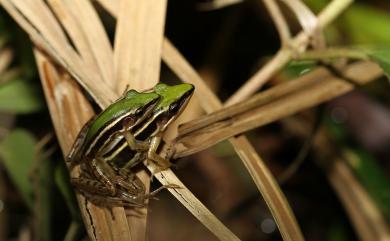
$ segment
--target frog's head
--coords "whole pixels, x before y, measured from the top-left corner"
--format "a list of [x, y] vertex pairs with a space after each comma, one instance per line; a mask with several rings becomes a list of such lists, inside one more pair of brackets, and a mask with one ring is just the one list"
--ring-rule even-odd
[[156, 106], [153, 111], [153, 120], [159, 121], [160, 131], [163, 131], [175, 118], [181, 114], [191, 97], [194, 91], [194, 87], [192, 84], [184, 83], [177, 85], [170, 86], [162, 83], [155, 85], [154, 92], [160, 96], [160, 101]]

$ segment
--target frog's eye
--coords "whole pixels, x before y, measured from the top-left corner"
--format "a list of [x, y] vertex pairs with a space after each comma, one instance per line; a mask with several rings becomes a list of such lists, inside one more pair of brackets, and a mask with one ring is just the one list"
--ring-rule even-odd
[[139, 115], [143, 114], [143, 110], [144, 109], [140, 108], [136, 110], [135, 115], [139, 116]]
[[169, 112], [174, 113], [175, 113], [179, 110], [179, 106], [180, 107], [178, 103], [172, 103], [174, 104], [170, 105], [169, 110]]

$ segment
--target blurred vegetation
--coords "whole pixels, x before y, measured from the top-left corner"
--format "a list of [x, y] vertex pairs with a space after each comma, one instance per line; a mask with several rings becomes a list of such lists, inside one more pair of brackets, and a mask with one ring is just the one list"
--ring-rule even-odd
[[[79, 240], [85, 236], [79, 212], [60, 150], [54, 137], [41, 144], [48, 134], [53, 132], [48, 111], [45, 104], [28, 38], [2, 9], [0, 13], [0, 51], [5, 48], [12, 49], [14, 57], [7, 69], [18, 69], [17, 74], [0, 82], [0, 171], [4, 179], [0, 185], [1, 194], [0, 199], [4, 204], [4, 210], [0, 212], [0, 236], [0, 240], [16, 240], [26, 229], [32, 240]], [[204, 12], [198, 10], [196, 6], [201, 1], [168, 1], [166, 34], [201, 73], [212, 73], [213, 78], [207, 78], [221, 98], [227, 98], [253, 74], [265, 60], [278, 49], [277, 34], [266, 10], [258, 1], [248, 1], [216, 11]], [[177, 172], [181, 179], [243, 240], [281, 240], [275, 227], [268, 232], [262, 225], [271, 216], [246, 172], [225, 142], [216, 147], [181, 161]], [[375, 138], [388, 131], [390, 110], [390, 89], [388, 81], [384, 78], [356, 90], [364, 95], [365, 107], [358, 110], [362, 116], [372, 115], [370, 108], [383, 118], [375, 122], [363, 122], [353, 116], [347, 116], [348, 120], [335, 119], [332, 114], [338, 104], [325, 105], [326, 128], [340, 153], [345, 153], [347, 162], [359, 181], [363, 185], [389, 221], [390, 217], [390, 185], [389, 181], [390, 163], [389, 139], [380, 139], [375, 148], [367, 144], [359, 128], [373, 129]], [[344, 241], [357, 239], [346, 213], [325, 177], [325, 170], [316, 164], [315, 155], [310, 152], [300, 169], [282, 186], [296, 215], [307, 240], [317, 240]], [[337, 21], [325, 30], [328, 45], [359, 47], [381, 65], [390, 78], [390, 2], [376, 0], [355, 2]], [[212, 240], [209, 234], [177, 205], [173, 205], [169, 195], [161, 194], [161, 201], [151, 202], [150, 229], [151, 240]], [[283, 133], [282, 123], [277, 122], [255, 130], [249, 133], [250, 138], [275, 175], [279, 177], [294, 159], [305, 140], [300, 137]], [[316, 62], [291, 62], [284, 72], [274, 78], [273, 83], [289, 80], [312, 70]], [[310, 0], [305, 2], [316, 12], [323, 8], [329, 1]], [[169, 81], [175, 78], [166, 68], [162, 69], [162, 79]], [[313, 109], [297, 115], [302, 118], [313, 113]], [[348, 95], [335, 101], [341, 103], [352, 97]], [[109, 30], [112, 34], [114, 27], [108, 24]], [[172, 219], [172, 212], [178, 218]], [[345, 108], [346, 113], [352, 110]]]

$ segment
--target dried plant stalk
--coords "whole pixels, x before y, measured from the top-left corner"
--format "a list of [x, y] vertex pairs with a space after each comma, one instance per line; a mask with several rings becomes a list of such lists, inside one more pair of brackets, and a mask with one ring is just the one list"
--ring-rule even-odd
[[[283, 68], [291, 59], [293, 55], [305, 50], [312, 34], [302, 31], [288, 43], [281, 48], [270, 61], [266, 64], [256, 73], [238, 90], [226, 101], [226, 105], [229, 105], [240, 102], [254, 93], [266, 83], [272, 76]], [[317, 17], [318, 24], [318, 28], [323, 28], [331, 22], [349, 6], [354, 1], [350, 0], [332, 0]], [[312, 31], [318, 31], [315, 27]]]
[[268, 11], [269, 12], [278, 32], [281, 44], [282, 47], [288, 44], [291, 38], [291, 34], [287, 22], [278, 5], [275, 0], [263, 0], [264, 4]]
[[[55, 24], [56, 20], [50, 13], [47, 6], [41, 4], [42, 0], [38, 0], [38, 5], [33, 4], [35, 12], [32, 12], [30, 8], [30, 4], [23, 4], [23, 2], [11, 0], [2, 0], [1, 4], [15, 20], [30, 36], [30, 37], [35, 44], [49, 55], [57, 62], [61, 64], [83, 87], [87, 89], [101, 107], [108, 106], [116, 97], [115, 93], [109, 88], [105, 82], [99, 81], [100, 78], [97, 71], [96, 71], [84, 62], [68, 42], [63, 33], [61, 33], [62, 30], [58, 24]], [[47, 14], [35, 14], [38, 12], [44, 12]], [[47, 22], [54, 22], [48, 26]]]
[[386, 222], [382, 214], [378, 209], [374, 202], [367, 192], [361, 185], [343, 160], [335, 158], [332, 162], [327, 171], [328, 178], [332, 186], [335, 190], [347, 212], [354, 227], [361, 241], [372, 241], [370, 240], [386, 241], [390, 241], [390, 231]]
[[[113, 58], [115, 79], [115, 84], [114, 88], [119, 95], [128, 87], [141, 91], [145, 89], [149, 89], [156, 85], [159, 79], [161, 59], [161, 48], [165, 23], [166, 0], [155, 1], [153, 0], [121, 0], [119, 8], [115, 35], [114, 54]], [[132, 229], [132, 236], [133, 240], [141, 241], [146, 239], [147, 213], [147, 207], [137, 210], [138, 215], [128, 215], [128, 222]], [[146, 187], [146, 191], [149, 191], [150, 181], [150, 176], [145, 170], [141, 170], [137, 174]]]
[[141, 1], [135, 0], [121, 0], [117, 13], [119, 14], [115, 38], [114, 54], [115, 73], [117, 84], [117, 92], [122, 93], [128, 84], [131, 84], [131, 87], [139, 90], [144, 90], [152, 87], [157, 83], [159, 79], [161, 59], [161, 49], [165, 24], [166, 0], [152, 1], [154, 0], [145, 0]]
[[202, 10], [206, 11], [219, 9], [243, 2], [243, 0], [213, 0], [209, 2], [202, 2], [198, 4], [198, 8], [201, 10]]
[[[304, 240], [298, 224], [292, 211], [286, 199], [272, 175], [247, 139], [243, 136], [238, 138], [230, 138], [229, 140], [240, 157], [270, 209], [277, 224], [284, 240], [292, 240], [297, 241]], [[222, 108], [222, 104], [218, 99], [206, 85], [190, 64], [185, 59], [170, 42], [166, 40], [163, 46], [163, 59], [167, 64], [181, 79], [193, 83], [197, 88], [195, 94], [199, 94], [202, 98], [198, 98], [204, 110], [209, 113]]]
[[[35, 51], [38, 67], [44, 90], [45, 95], [60, 144], [64, 154], [68, 153], [74, 140], [83, 124], [94, 114], [90, 105], [81, 92], [78, 86], [67, 73], [61, 71], [52, 64], [49, 59], [38, 51]], [[81, 195], [77, 193], [77, 197], [83, 218], [89, 237], [93, 240], [131, 240], [130, 233], [125, 214], [123, 208], [118, 207], [112, 210], [113, 216], [108, 209], [96, 206], [88, 201]], [[79, 175], [79, 171], [76, 168], [70, 175], [74, 177]]]
[[[180, 157], [198, 152], [230, 137], [237, 135], [280, 119], [321, 103], [346, 93], [354, 88], [353, 85], [339, 78], [333, 76], [324, 69], [318, 69], [298, 79], [285, 84], [280, 85], [259, 94], [246, 101], [240, 103], [229, 107], [205, 117], [185, 124], [179, 130], [179, 135], [177, 138], [177, 143], [181, 143], [188, 148], [177, 153], [175, 157]], [[368, 62], [361, 62], [350, 65], [346, 70], [350, 78], [356, 80], [357, 84], [365, 84], [381, 76], [383, 72], [376, 64]], [[365, 70], [363, 74], [355, 70], [361, 70]]]
[[[342, 157], [334, 157], [334, 153], [339, 153], [331, 143], [325, 130], [321, 129], [317, 134], [313, 144], [319, 161], [321, 165], [325, 164], [326, 174], [332, 186], [335, 190], [346, 210], [360, 240], [365, 241], [377, 240], [384, 241], [390, 240], [390, 231], [385, 218], [370, 196], [347, 165], [345, 160], [349, 158], [344, 152]], [[307, 123], [297, 118], [290, 117], [281, 122], [286, 130], [307, 139], [310, 134], [307, 128]]]

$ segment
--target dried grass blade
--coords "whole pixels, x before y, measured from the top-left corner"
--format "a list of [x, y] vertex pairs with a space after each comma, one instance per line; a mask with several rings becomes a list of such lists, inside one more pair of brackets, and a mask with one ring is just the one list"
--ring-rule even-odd
[[[76, 84], [66, 72], [59, 72], [47, 58], [38, 51], [35, 51], [38, 67], [40, 73], [45, 95], [47, 100], [50, 112], [63, 153], [68, 153], [75, 138], [83, 124], [93, 115], [93, 111], [91, 107]], [[80, 208], [89, 237], [93, 240], [105, 240], [109, 241], [124, 240], [131, 240], [130, 232], [127, 223], [126, 217], [123, 208], [117, 207], [112, 210], [113, 216], [107, 208], [98, 207], [89, 202], [81, 195], [77, 194]], [[78, 170], [74, 169], [70, 176], [78, 176]]]
[[[230, 138], [229, 140], [232, 144], [243, 162], [259, 190], [263, 196], [273, 215], [284, 240], [293, 241], [299, 241], [304, 240], [298, 224], [293, 213], [280, 188], [269, 171], [246, 138], [242, 136], [238, 138]], [[208, 88], [202, 79], [174, 46], [169, 43], [169, 41], [164, 41], [163, 50], [163, 59], [172, 70], [183, 80], [189, 81], [195, 85], [197, 89], [196, 94], [200, 95], [203, 101], [200, 102], [202, 106], [208, 113], [222, 108], [222, 104], [218, 99]]]
[[[125, 89], [129, 87], [133, 89], [142, 90], [153, 87], [159, 80], [161, 59], [161, 48], [165, 22], [166, 0], [155, 1], [153, 0], [120, 0], [119, 4], [117, 21], [114, 48], [114, 58], [115, 88], [117, 93], [122, 93]], [[129, 224], [132, 228], [132, 239], [141, 241], [146, 239], [147, 207], [140, 210], [144, 214], [141, 216], [129, 216], [128, 220]], [[144, 171], [136, 173], [146, 187], [149, 191], [150, 179], [148, 174]]]
[[56, 20], [56, 19], [48, 7], [43, 0], [12, 0], [17, 5], [19, 9], [23, 9], [23, 13], [27, 13], [27, 18], [31, 19], [38, 28], [43, 31], [42, 33], [50, 37], [52, 41], [56, 41], [60, 45], [68, 45], [67, 38], [61, 27]]
[[311, 40], [314, 48], [324, 48], [326, 45], [325, 40], [320, 27], [319, 22], [315, 14], [300, 0], [283, 0], [284, 3], [294, 12], [298, 19], [298, 20], [302, 27], [304, 32], [309, 36], [312, 36]]
[[[281, 48], [275, 56], [265, 65], [250, 78], [246, 82], [245, 84], [241, 86], [239, 90], [238, 90], [226, 101], [226, 105], [237, 103], [253, 94], [260, 88], [276, 73], [281, 69], [289, 62], [294, 50], [296, 54], [301, 50], [305, 49], [311, 35], [307, 35], [307, 32], [302, 31], [295, 37], [291, 40], [290, 44], [286, 47]], [[330, 2], [318, 16], [318, 27], [323, 28], [331, 22], [349, 6], [354, 0], [334, 0]]]
[[[319, 130], [314, 141], [314, 146], [318, 159], [318, 164], [323, 166], [325, 173], [340, 199], [343, 204], [360, 240], [365, 241], [375, 240], [386, 241], [390, 241], [390, 230], [383, 215], [375, 204], [375, 203], [346, 164], [347, 157], [343, 151], [334, 150], [335, 146], [331, 143], [325, 130]], [[286, 130], [303, 138], [307, 138], [310, 134], [307, 128], [308, 123], [300, 119], [292, 117], [285, 119], [281, 122]], [[341, 153], [345, 159], [343, 161], [342, 157], [336, 157], [334, 153]]]
[[88, 43], [97, 64], [101, 75], [106, 84], [108, 84], [113, 90], [115, 85], [114, 81], [113, 64], [112, 60], [113, 58], [113, 54], [112, 47], [106, 32], [102, 23], [97, 13], [89, 0], [67, 0], [63, 3], [69, 6], [67, 7], [72, 10], [77, 22], [79, 23], [82, 31]]
[[382, 214], [367, 192], [361, 185], [346, 164], [342, 159], [335, 159], [327, 170], [327, 175], [330, 182], [340, 199], [347, 212], [352, 223], [361, 241], [372, 241], [370, 240], [386, 241], [390, 241], [390, 230]]
[[[172, 184], [176, 184], [182, 188], [176, 189], [172, 188], [168, 189], [176, 198], [178, 200], [203, 224], [217, 237], [221, 240], [228, 241], [236, 241], [241, 240], [237, 237], [225, 226], [199, 201], [185, 186], [170, 169], [157, 173], [155, 176], [161, 184], [165, 185]], [[148, 165], [149, 170], [152, 172], [154, 171], [156, 167], [152, 165]]]
[[22, 0], [13, 0], [9, 2], [12, 2], [17, 8], [34, 27], [38, 30], [40, 34], [44, 36], [56, 50], [60, 53], [63, 58], [68, 59], [78, 59], [79, 57], [77, 54], [67, 41], [66, 37], [61, 28], [58, 24], [55, 18], [51, 13], [47, 6], [40, 0], [36, 1], [36, 3], [31, 2], [31, 0], [26, 1]]
[[164, 39], [163, 46], [162, 56], [163, 60], [175, 73], [181, 80], [186, 81], [192, 82], [196, 86], [195, 91], [195, 96], [204, 110], [209, 113], [214, 111], [220, 108], [221, 104], [219, 100], [209, 89], [200, 76], [185, 58], [181, 54], [175, 47], [168, 39]]
[[[101, 107], [108, 106], [112, 101], [116, 99], [116, 96], [103, 82], [98, 85], [95, 84], [98, 79], [96, 72], [91, 69], [91, 67], [85, 64], [78, 55], [72, 53], [74, 51], [69, 44], [64, 46], [58, 46], [58, 43], [51, 42], [45, 34], [44, 36], [38, 26], [32, 25], [31, 19], [26, 18], [25, 14], [26, 6], [22, 5], [22, 9], [18, 9], [12, 2], [12, 0], [2, 0], [1, 4], [7, 11], [30, 36], [31, 40], [40, 48], [42, 49], [59, 63], [63, 65], [78, 81], [81, 85], [89, 91]], [[41, 27], [46, 28], [43, 24]]]
[[78, 52], [81, 56], [85, 63], [95, 69], [98, 69], [97, 63], [93, 56], [90, 44], [88, 42], [85, 35], [81, 29], [80, 22], [76, 20], [75, 15], [71, 8], [67, 5], [65, 1], [61, 0], [47, 0], [59, 20], [62, 24], [75, 46]]
[[160, 72], [161, 56], [161, 49], [164, 32], [166, 5], [168, 1], [164, 0], [157, 1], [151, 0], [128, 0], [126, 1], [120, 1], [119, 16], [117, 19], [117, 27], [115, 39], [114, 54], [115, 75], [117, 80], [117, 91], [121, 92], [125, 89], [126, 85], [131, 84], [131, 88], [141, 90], [148, 89], [158, 82]]
[[263, 0], [265, 6], [270, 14], [278, 32], [281, 43], [281, 47], [287, 45], [289, 40], [291, 39], [291, 35], [289, 27], [285, 18], [278, 5], [275, 0]]
[[[249, 99], [231, 106], [224, 107], [223, 109], [214, 112], [210, 114], [183, 124], [179, 128], [179, 136], [183, 136], [200, 129], [214, 124], [219, 121], [231, 119], [235, 116], [254, 109], [281, 98], [287, 95], [305, 88], [312, 85], [318, 81], [311, 78], [304, 77], [299, 79], [295, 81], [289, 81], [275, 86], [267, 90], [253, 96]], [[323, 75], [318, 74], [317, 77], [319, 79], [324, 77], [322, 76], [328, 74], [324, 71]]]
[[[298, 80], [294, 80], [297, 84], [306, 83], [306, 86], [294, 92], [290, 92], [286, 95], [274, 99], [270, 99], [265, 103], [258, 102], [258, 107], [251, 105], [250, 109], [244, 108], [248, 111], [241, 112], [247, 101], [250, 105], [254, 101], [248, 100], [237, 105], [242, 107], [235, 109], [233, 105], [224, 113], [217, 113], [219, 121], [215, 118], [209, 118], [215, 121], [204, 127], [192, 132], [189, 132], [177, 138], [177, 143], [182, 143], [190, 149], [175, 154], [179, 157], [191, 154], [207, 148], [219, 142], [228, 138], [245, 132], [293, 114], [343, 94], [353, 89], [353, 85], [338, 78], [332, 76], [323, 69], [319, 69], [302, 77]], [[357, 80], [360, 84], [364, 84], [380, 76], [383, 72], [376, 64], [367, 62], [362, 62], [351, 65], [347, 70], [350, 77]], [[371, 75], [365, 78], [361, 75], [350, 70], [364, 68]], [[258, 94], [254, 99], [262, 99], [261, 96], [269, 96], [267, 92]]]
[[198, 4], [197, 7], [199, 10], [207, 11], [220, 9], [226, 7], [243, 2], [243, 0], [212, 0], [211, 2], [207, 2], [201, 3]]

